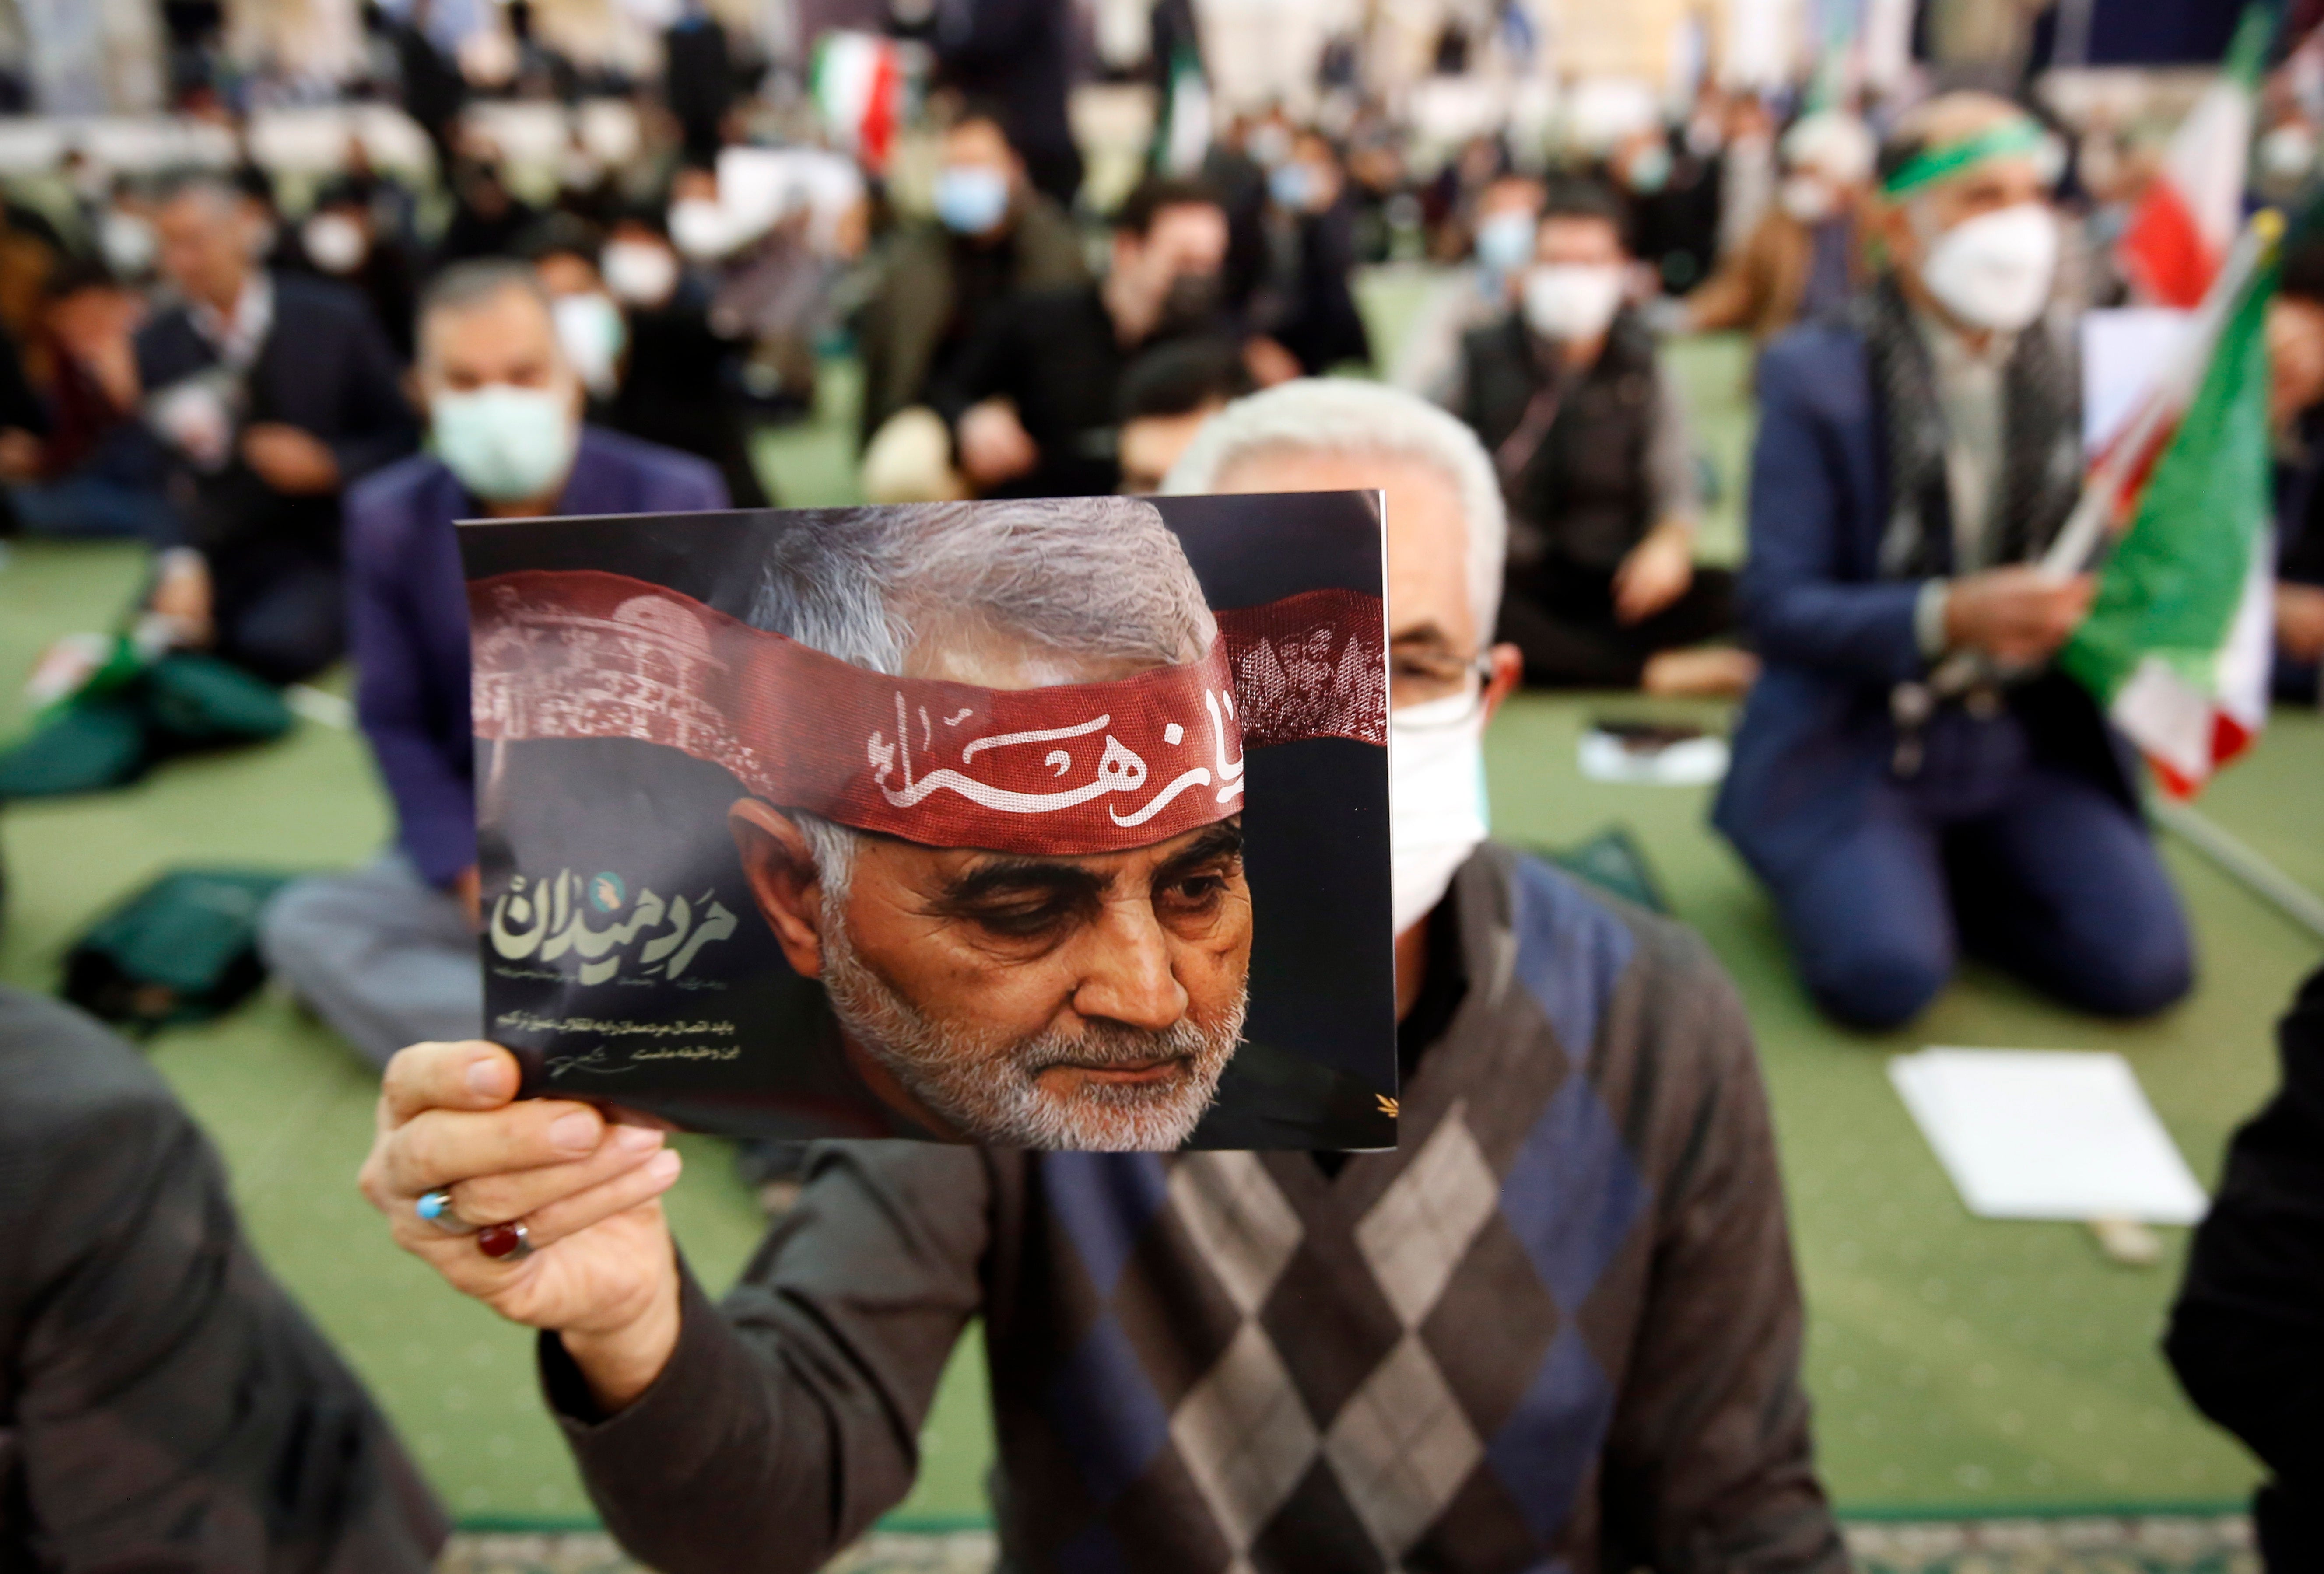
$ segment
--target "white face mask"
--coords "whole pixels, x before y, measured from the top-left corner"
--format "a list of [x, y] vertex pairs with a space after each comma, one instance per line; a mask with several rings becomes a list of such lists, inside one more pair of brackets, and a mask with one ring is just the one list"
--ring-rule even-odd
[[1459, 695], [1389, 713], [1389, 761], [1392, 915], [1395, 932], [1401, 935], [1441, 902], [1456, 871], [1488, 834], [1488, 809], [1481, 741], [1486, 710], [1474, 695]]
[[1606, 331], [1619, 308], [1625, 287], [1624, 271], [1618, 263], [1599, 264], [1538, 264], [1527, 271], [1523, 288], [1523, 308], [1527, 326], [1543, 336], [1563, 343], [1587, 342]]
[[676, 254], [668, 247], [653, 243], [635, 240], [609, 242], [601, 254], [601, 272], [608, 289], [616, 299], [631, 305], [650, 308], [661, 306], [675, 291], [681, 270]]
[[706, 198], [686, 198], [672, 205], [668, 215], [668, 230], [673, 244], [680, 253], [696, 262], [710, 262], [724, 257], [739, 244], [740, 237], [719, 202]]
[[2260, 139], [2257, 152], [2259, 168], [2265, 177], [2282, 184], [2293, 183], [2309, 172], [2316, 161], [2317, 143], [2316, 135], [2306, 127], [2296, 123], [2281, 125]]
[[327, 274], [343, 275], [353, 272], [363, 263], [369, 247], [360, 225], [344, 214], [322, 213], [309, 217], [300, 229], [300, 243], [309, 260]]
[[560, 295], [551, 303], [554, 326], [566, 356], [590, 392], [602, 397], [613, 392], [618, 383], [618, 364], [626, 342], [626, 324], [618, 306], [607, 295], [594, 293]]
[[1971, 328], [2011, 333], [2024, 329], [2039, 317], [2050, 299], [2057, 266], [2060, 239], [2056, 217], [2046, 205], [2028, 201], [1969, 219], [1942, 233], [1930, 244], [1922, 271], [1923, 282], [1955, 319]]
[[1803, 173], [1792, 175], [1784, 183], [1779, 193], [1779, 199], [1784, 212], [1794, 220], [1806, 225], [1816, 225], [1832, 214], [1835, 205], [1831, 189], [1821, 179]]
[[125, 279], [140, 278], [152, 270], [159, 247], [153, 226], [144, 216], [119, 209], [109, 209], [98, 221], [97, 240], [106, 265], [116, 274]]

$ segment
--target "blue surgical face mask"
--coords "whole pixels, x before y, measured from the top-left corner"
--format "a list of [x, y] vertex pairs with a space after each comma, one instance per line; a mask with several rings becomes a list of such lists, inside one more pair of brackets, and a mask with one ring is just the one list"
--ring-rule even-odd
[[438, 456], [469, 492], [488, 502], [509, 502], [540, 497], [558, 486], [570, 469], [579, 433], [569, 391], [529, 389], [497, 383], [467, 391], [437, 393], [430, 400], [431, 425]]
[[1505, 279], [1525, 267], [1533, 258], [1537, 224], [1529, 213], [1513, 210], [1496, 214], [1479, 226], [1475, 238], [1475, 257], [1480, 267], [1497, 279]]
[[1628, 184], [1632, 190], [1641, 195], [1651, 195], [1663, 191], [1672, 174], [1673, 157], [1665, 146], [1657, 144], [1644, 149], [1633, 158], [1628, 167]]
[[1315, 179], [1313, 172], [1305, 163], [1294, 161], [1277, 164], [1270, 173], [1268, 182], [1270, 195], [1277, 204], [1288, 211], [1304, 212], [1315, 192]]
[[963, 165], [942, 169], [936, 181], [934, 198], [936, 211], [941, 222], [954, 233], [969, 235], [987, 234], [1005, 219], [1010, 201], [1010, 181], [1002, 172], [986, 166]]

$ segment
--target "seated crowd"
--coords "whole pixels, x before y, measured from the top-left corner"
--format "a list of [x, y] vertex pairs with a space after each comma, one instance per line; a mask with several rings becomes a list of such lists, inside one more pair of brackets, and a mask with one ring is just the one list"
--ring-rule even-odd
[[[995, 1517], [1008, 1567], [1843, 1569], [1800, 1379], [1803, 1315], [1757, 1053], [1734, 988], [1701, 941], [1489, 839], [1477, 804], [1406, 783], [1393, 810], [1400, 1147], [1366, 1154], [1044, 1155], [898, 1143], [826, 1144], [739, 1285], [715, 1302], [690, 1272], [659, 1202], [681, 1169], [662, 1136], [576, 1101], [516, 1100], [516, 1062], [484, 1035], [467, 616], [456, 520], [704, 511], [781, 501], [752, 439], [813, 394], [783, 369], [846, 282], [861, 373], [861, 486], [875, 501], [1378, 489], [1386, 494], [1391, 732], [1481, 779], [1485, 729], [1520, 685], [1741, 698], [1715, 823], [1766, 888], [1807, 994], [1841, 1024], [1886, 1030], [1916, 1017], [1972, 953], [2096, 1016], [2149, 1016], [2193, 987], [2190, 927], [2142, 816], [2135, 766], [2097, 705], [2052, 663], [2093, 594], [2029, 567], [2071, 510], [2083, 471], [2053, 184], [2035, 121], [2007, 100], [1962, 92], [1921, 105], [1885, 141], [1845, 115], [1808, 115], [1784, 134], [1773, 199], [1738, 221], [1707, 192], [1681, 126], [1553, 177], [1465, 159], [1436, 199], [1471, 262], [1425, 306], [1389, 384], [1330, 374], [1373, 360], [1352, 281], [1370, 210], [1342, 145], [1275, 119], [1238, 124], [1194, 178], [1145, 177], [1094, 233], [1056, 148], [1010, 108], [964, 100], [942, 131], [929, 217], [890, 217], [851, 269], [784, 232], [722, 237], [716, 175], [695, 146], [648, 202], [602, 189], [536, 210], [490, 159], [452, 145], [450, 221], [423, 244], [413, 193], [364, 169], [324, 185], [291, 226], [263, 181], [202, 173], [112, 193], [0, 349], [0, 471], [14, 529], [151, 543], [136, 615], [277, 686], [353, 661], [358, 721], [396, 815], [392, 844], [364, 867], [296, 881], [264, 913], [261, 947], [277, 977], [383, 1074], [378, 1136], [360, 1181], [395, 1238], [460, 1291], [538, 1331], [543, 1395], [613, 1533], [657, 1569], [817, 1568], [907, 1494], [938, 1378], [969, 1321], [983, 1320], [998, 1431]], [[444, 1522], [361, 1387], [249, 1256], [204, 1143], [129, 1051], [60, 1008], [0, 992], [0, 1566], [422, 1569]], [[2313, 697], [2324, 641], [2324, 253], [2296, 253], [2277, 312], [2280, 693]], [[2208, 1238], [2171, 1346], [2202, 1404], [2273, 1451], [2275, 1535], [2294, 1546], [2313, 1452], [2255, 1365], [2218, 1357], [2256, 1314], [2235, 1291], [2273, 1217], [2256, 1194]], [[1749, 333], [1759, 410], [1740, 567], [1698, 562], [1703, 468], [1665, 334]], [[498, 1261], [416, 1209], [434, 1193], [471, 1223], [527, 1220], [531, 1254]], [[2291, 1094], [2238, 1158], [2249, 1192], [2296, 1143]], [[75, 1215], [34, 1206], [69, 1172], [84, 1190]], [[2313, 1051], [2314, 989], [2285, 1036]], [[157, 1454], [118, 1473], [125, 1437]]]

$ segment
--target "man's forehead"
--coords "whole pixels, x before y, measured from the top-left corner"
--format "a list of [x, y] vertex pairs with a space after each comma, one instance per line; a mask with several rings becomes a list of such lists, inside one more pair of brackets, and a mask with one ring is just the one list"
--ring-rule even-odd
[[1009, 159], [1012, 150], [1002, 130], [989, 120], [979, 118], [966, 121], [955, 125], [946, 133], [944, 150], [947, 159], [1001, 161]]
[[545, 356], [552, 353], [555, 329], [548, 311], [530, 291], [513, 284], [485, 298], [458, 306], [438, 308], [429, 315], [422, 336], [431, 361], [440, 365], [486, 360], [495, 363], [515, 358]]
[[1241, 820], [1240, 816], [1202, 826], [1142, 847], [1097, 853], [1013, 853], [985, 849], [929, 847], [895, 838], [879, 837], [874, 843], [892, 864], [918, 867], [937, 883], [950, 884], [997, 870], [1020, 871], [1036, 879], [1046, 873], [1105, 881], [1206, 850], [1225, 853], [1240, 849]]
[[955, 615], [921, 623], [899, 676], [908, 678], [952, 682], [1000, 690], [1021, 690], [1125, 680], [1152, 668], [1152, 664], [1077, 656], [972, 615]]

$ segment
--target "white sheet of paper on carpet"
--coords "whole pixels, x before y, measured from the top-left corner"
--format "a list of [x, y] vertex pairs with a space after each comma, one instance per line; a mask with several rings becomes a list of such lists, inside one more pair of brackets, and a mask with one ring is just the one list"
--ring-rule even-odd
[[2208, 1199], [2150, 1105], [2127, 1062], [2111, 1053], [1970, 1049], [1934, 1046], [1889, 1062], [1890, 1078], [1971, 1213], [1981, 1218], [2073, 1221], [2124, 1218], [2161, 1224], [2193, 1224], [2205, 1214]]
[[1579, 745], [1579, 767], [1585, 778], [1600, 782], [1696, 787], [1718, 782], [1725, 774], [1730, 751], [1724, 738], [1702, 736], [1650, 747], [1640, 747], [1605, 731], [1593, 729], [1583, 733]]

